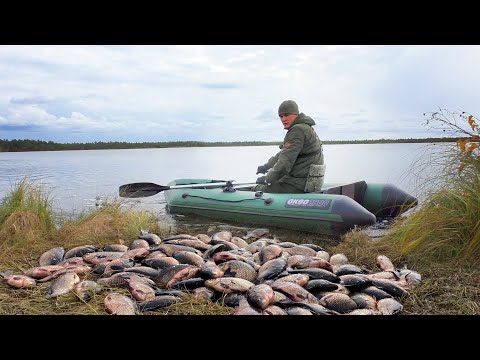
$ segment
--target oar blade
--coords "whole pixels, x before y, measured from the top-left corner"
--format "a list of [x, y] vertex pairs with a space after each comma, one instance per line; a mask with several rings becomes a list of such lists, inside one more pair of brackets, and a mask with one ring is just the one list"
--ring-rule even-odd
[[147, 197], [152, 196], [162, 191], [170, 189], [170, 186], [164, 186], [153, 183], [141, 182], [139, 183], [134, 183], [122, 185], [119, 188], [119, 196], [129, 198], [136, 198]]

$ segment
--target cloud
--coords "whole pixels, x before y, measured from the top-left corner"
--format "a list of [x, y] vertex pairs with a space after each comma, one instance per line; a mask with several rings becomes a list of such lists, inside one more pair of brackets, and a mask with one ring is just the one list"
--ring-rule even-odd
[[93, 141], [173, 141], [180, 140], [223, 141], [248, 140], [281, 141], [285, 133], [277, 115], [278, 105], [285, 99], [296, 100], [301, 110], [315, 120], [317, 131], [322, 139], [331, 140], [415, 137], [437, 136], [423, 125], [423, 113], [443, 107], [479, 113], [480, 75], [476, 69], [480, 60], [480, 46], [361, 46], [328, 45], [286, 46], [275, 45], [153, 46], [131, 45], [123, 46], [38, 45], [34, 46], [0, 46], [0, 122], [3, 138], [42, 136], [42, 140], [64, 139], [70, 143], [82, 139]]

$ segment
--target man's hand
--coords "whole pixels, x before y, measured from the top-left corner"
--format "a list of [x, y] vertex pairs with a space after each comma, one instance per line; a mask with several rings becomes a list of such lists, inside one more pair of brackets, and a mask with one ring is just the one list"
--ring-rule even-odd
[[261, 166], [258, 166], [256, 174], [260, 174], [259, 173], [265, 174], [267, 171], [266, 167], [263, 165], [259, 165]]
[[257, 177], [256, 183], [259, 184], [265, 185], [267, 184], [266, 180], [266, 176], [262, 176], [258, 178]]

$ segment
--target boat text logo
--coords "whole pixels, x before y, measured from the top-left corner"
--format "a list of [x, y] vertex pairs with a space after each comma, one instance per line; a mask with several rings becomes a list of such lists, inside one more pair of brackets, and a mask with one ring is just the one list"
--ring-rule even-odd
[[289, 198], [286, 202], [285, 207], [290, 208], [307, 208], [324, 209], [328, 209], [330, 206], [331, 200], [329, 199], [313, 199], [293, 198]]

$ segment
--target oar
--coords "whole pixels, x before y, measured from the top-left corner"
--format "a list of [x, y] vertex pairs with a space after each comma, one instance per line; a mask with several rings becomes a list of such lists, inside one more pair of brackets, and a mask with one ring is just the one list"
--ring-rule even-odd
[[175, 185], [171, 186], [159, 185], [154, 183], [146, 182], [133, 183], [121, 185], [119, 188], [119, 194], [121, 197], [134, 198], [147, 197], [152, 196], [160, 192], [171, 189], [192, 188], [206, 188], [204, 187], [212, 188], [228, 186], [232, 186], [233, 185], [237, 186], [250, 185], [252, 186], [256, 184], [251, 182], [245, 183], [237, 183], [233, 184], [234, 180], [229, 180], [231, 181], [216, 182], [197, 184]]

